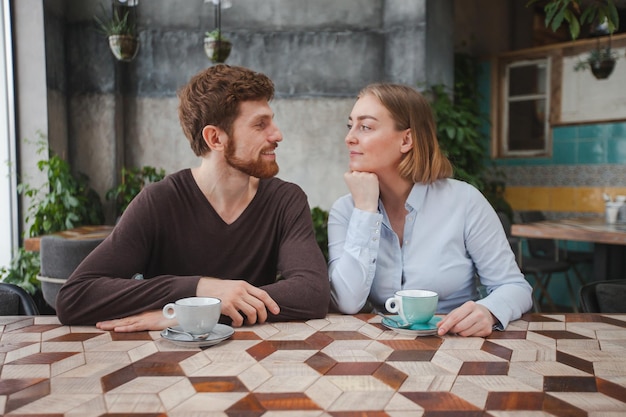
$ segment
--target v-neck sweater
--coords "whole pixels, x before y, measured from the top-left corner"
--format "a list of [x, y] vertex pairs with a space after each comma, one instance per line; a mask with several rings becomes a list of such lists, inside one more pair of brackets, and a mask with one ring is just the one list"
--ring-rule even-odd
[[327, 267], [314, 235], [310, 210], [305, 193], [298, 185], [275, 178], [261, 179], [256, 194], [247, 207], [233, 223], [227, 225], [210, 204], [194, 180], [190, 169], [185, 169], [145, 187], [131, 203], [112, 232], [77, 268], [59, 292], [56, 303], [58, 316], [63, 324], [92, 324], [99, 321], [123, 317], [149, 310], [160, 309], [169, 302], [195, 295], [199, 278], [206, 277], [246, 281], [265, 290], [280, 306], [281, 314], [267, 318], [273, 321], [324, 317], [328, 310], [330, 295]]

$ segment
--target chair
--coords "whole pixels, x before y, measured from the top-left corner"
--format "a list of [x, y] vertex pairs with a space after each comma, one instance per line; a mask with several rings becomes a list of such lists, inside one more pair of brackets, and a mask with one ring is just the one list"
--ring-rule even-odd
[[626, 313], [626, 280], [605, 280], [599, 281], [591, 282], [582, 286], [580, 290], [580, 301], [583, 312], [588, 313]]
[[505, 233], [517, 260], [518, 265], [521, 271], [525, 275], [532, 275], [534, 279], [533, 292], [533, 308], [535, 312], [541, 312], [541, 303], [544, 298], [554, 312], [556, 307], [549, 293], [548, 288], [552, 275], [556, 273], [565, 273], [574, 310], [577, 311], [577, 301], [573, 294], [567, 273], [570, 267], [569, 264], [563, 261], [557, 261], [553, 259], [541, 258], [530, 256], [523, 256], [521, 249], [521, 239], [511, 235], [511, 221], [505, 213], [498, 212], [498, 216], [503, 226]]
[[89, 253], [103, 241], [105, 237], [100, 237], [92, 239], [69, 239], [53, 235], [47, 235], [40, 238], [40, 274], [36, 277], [40, 281], [44, 299], [52, 308], [56, 310], [56, 298], [61, 287], [73, 272]]
[[0, 316], [23, 315], [39, 315], [39, 311], [34, 300], [28, 292], [16, 285], [8, 283], [0, 283]]

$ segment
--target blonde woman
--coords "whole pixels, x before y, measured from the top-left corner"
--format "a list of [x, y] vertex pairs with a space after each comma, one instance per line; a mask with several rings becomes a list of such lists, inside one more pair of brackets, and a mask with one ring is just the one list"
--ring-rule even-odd
[[[349, 170], [344, 177], [350, 193], [336, 200], [330, 212], [328, 229], [329, 237], [329, 267], [332, 303], [336, 309], [347, 314], [357, 313], [370, 303], [376, 310], [384, 311], [384, 301], [400, 289], [426, 289], [439, 293], [438, 313], [447, 314], [437, 325], [439, 336], [449, 332], [467, 336], [488, 336], [494, 328], [505, 328], [511, 320], [518, 318], [532, 307], [531, 288], [518, 267], [498, 217], [491, 205], [477, 189], [466, 183], [452, 179], [453, 168], [438, 146], [435, 123], [429, 103], [412, 87], [394, 84], [371, 84], [361, 91], [348, 119], [348, 133], [345, 139], [350, 155]], [[488, 293], [483, 299], [478, 300], [474, 274], [479, 276]]]

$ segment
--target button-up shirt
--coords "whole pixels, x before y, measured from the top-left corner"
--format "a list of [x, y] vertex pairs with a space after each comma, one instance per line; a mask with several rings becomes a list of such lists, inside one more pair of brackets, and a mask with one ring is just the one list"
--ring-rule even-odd
[[[363, 211], [355, 208], [351, 194], [339, 198], [331, 208], [328, 225], [329, 249], [329, 269], [333, 304], [341, 313], [354, 314], [361, 310], [368, 301], [377, 309], [383, 310], [384, 301], [400, 289], [427, 289], [439, 293], [438, 313], [446, 313], [470, 300], [474, 300], [488, 308], [504, 327], [532, 307], [531, 287], [521, 273], [498, 216], [490, 204], [477, 189], [467, 183], [451, 179], [442, 179], [429, 185], [415, 184], [405, 204], [406, 213], [402, 245], [393, 229], [380, 199], [377, 213]], [[476, 283], [477, 274], [488, 295], [479, 300]]]

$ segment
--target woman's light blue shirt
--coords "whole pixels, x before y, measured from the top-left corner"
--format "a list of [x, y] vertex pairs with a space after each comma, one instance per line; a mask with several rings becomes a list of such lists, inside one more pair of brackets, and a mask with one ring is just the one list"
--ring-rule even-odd
[[[531, 288], [520, 271], [499, 219], [491, 205], [477, 189], [467, 183], [451, 179], [443, 179], [429, 185], [415, 184], [406, 202], [407, 212], [404, 229], [404, 241], [401, 246], [397, 234], [393, 231], [383, 205], [379, 200], [379, 213], [366, 212], [355, 208], [351, 194], [339, 198], [330, 209], [328, 225], [329, 249], [329, 266], [332, 300], [338, 310], [347, 314], [356, 314], [370, 301], [377, 310], [399, 289], [428, 289], [439, 293], [438, 313], [446, 313], [470, 300], [474, 300], [488, 308], [504, 328], [532, 307]], [[475, 274], [480, 277], [480, 281], [485, 287], [488, 295], [478, 301]]]

